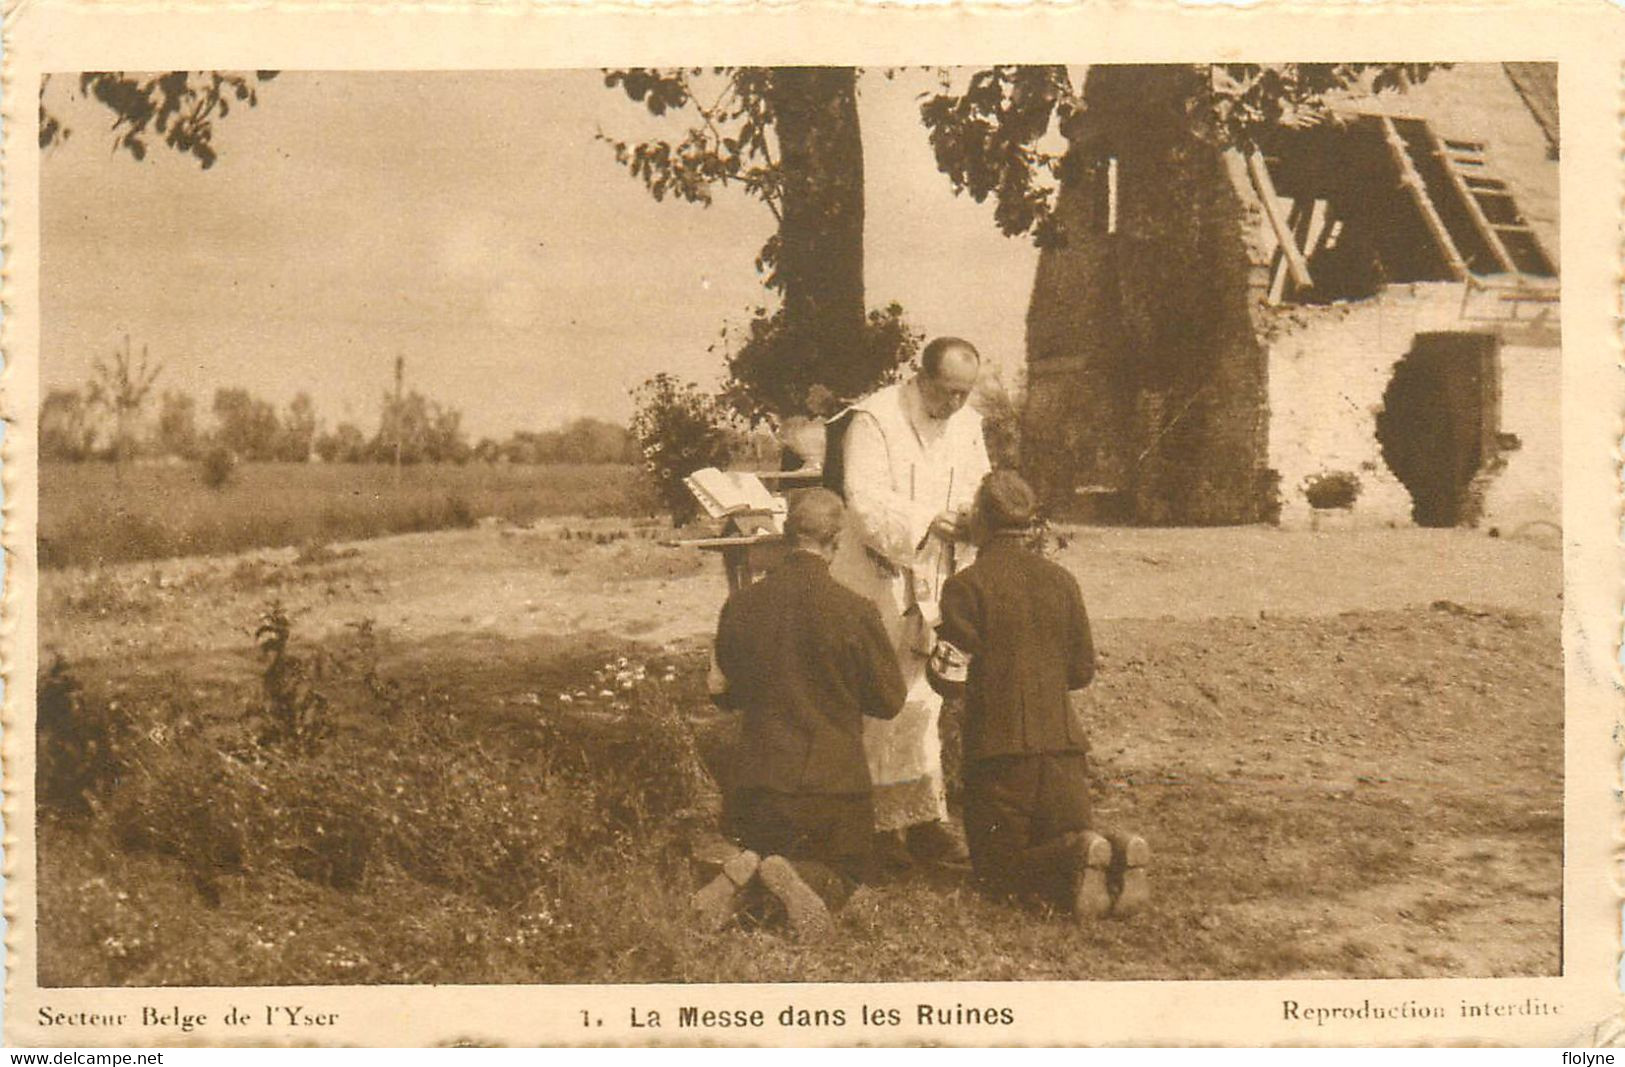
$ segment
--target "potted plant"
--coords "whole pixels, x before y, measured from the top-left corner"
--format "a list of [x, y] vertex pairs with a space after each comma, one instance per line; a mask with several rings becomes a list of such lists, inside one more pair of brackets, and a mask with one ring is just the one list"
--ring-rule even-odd
[[1345, 528], [1352, 526], [1353, 506], [1361, 490], [1361, 483], [1356, 475], [1347, 471], [1325, 471], [1305, 477], [1301, 490], [1311, 509], [1311, 528], [1315, 530]]

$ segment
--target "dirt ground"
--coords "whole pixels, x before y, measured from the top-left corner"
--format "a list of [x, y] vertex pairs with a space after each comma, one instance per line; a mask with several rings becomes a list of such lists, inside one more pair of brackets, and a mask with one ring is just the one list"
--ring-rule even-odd
[[[308, 562], [294, 549], [267, 549], [227, 557], [182, 559], [45, 573], [41, 580], [42, 646], [55, 646], [74, 659], [130, 647], [201, 650], [239, 645], [267, 596], [280, 596], [307, 636], [318, 637], [365, 615], [405, 640], [460, 633], [491, 633], [511, 637], [598, 632], [662, 646], [707, 634], [727, 592], [716, 557], [698, 550], [663, 547], [658, 528], [634, 528], [610, 519], [515, 526], [487, 522], [478, 529], [395, 536], [337, 546]], [[1081, 580], [1091, 618], [1098, 620], [1334, 615], [1349, 611], [1410, 608], [1445, 600], [1515, 613], [1554, 614], [1562, 607], [1561, 551], [1551, 540], [1496, 539], [1468, 530], [1393, 529], [1326, 533], [1283, 532], [1272, 528], [1148, 529], [1062, 528], [1067, 543], [1058, 556]], [[151, 629], [128, 633], [128, 607], [139, 606]]]
[[[873, 978], [1469, 976], [1555, 974], [1560, 966], [1562, 855], [1562, 558], [1556, 541], [1429, 529], [1290, 534], [1267, 528], [1187, 530], [1069, 528], [1059, 557], [1081, 580], [1101, 650], [1094, 733], [1101, 819], [1142, 829], [1156, 849], [1157, 931], [1004, 935], [996, 953], [922, 956], [918, 944], [893, 945], [887, 924], [848, 918], [852, 944], [787, 956], [763, 951], [757, 934], [718, 943], [674, 972], [687, 980], [832, 980]], [[469, 706], [551, 710], [563, 685], [552, 659], [579, 661], [584, 648], [631, 647], [692, 657], [708, 636], [726, 592], [718, 560], [696, 550], [662, 547], [653, 533], [603, 519], [409, 535], [297, 553], [291, 550], [48, 573], [41, 577], [41, 644], [93, 675], [169, 675], [200, 684], [249, 684], [253, 678], [252, 631], [264, 605], [279, 599], [303, 641], [320, 641], [367, 617], [389, 638], [389, 669], [407, 675], [456, 661], [457, 689]], [[952, 884], [918, 880], [880, 890], [880, 907], [925, 915], [973, 947], [980, 928], [1005, 922], [1003, 911]], [[898, 958], [875, 969], [875, 946], [892, 947]]]

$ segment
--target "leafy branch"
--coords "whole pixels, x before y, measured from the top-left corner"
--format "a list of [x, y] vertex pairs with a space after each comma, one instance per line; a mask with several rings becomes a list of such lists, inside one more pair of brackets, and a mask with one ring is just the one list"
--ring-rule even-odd
[[[1091, 118], [1084, 94], [1074, 87], [1065, 66], [999, 66], [976, 71], [963, 93], [951, 93], [947, 70], [941, 71], [942, 91], [924, 96], [919, 109], [939, 166], [955, 190], [981, 203], [994, 198], [996, 225], [1008, 236], [1030, 234], [1039, 248], [1056, 245], [1065, 239], [1054, 210], [1062, 181], [1106, 151], [1104, 132]], [[1393, 92], [1424, 81], [1432, 71], [1448, 64], [1316, 63], [1307, 64], [1223, 64], [1199, 66], [1203, 91], [1177, 103], [1193, 135], [1217, 145], [1248, 150], [1266, 142], [1279, 131], [1336, 121], [1331, 104], [1341, 94]], [[1053, 126], [1067, 144], [1061, 152], [1038, 147]]]
[[995, 197], [995, 223], [1008, 236], [1030, 233], [1041, 247], [1055, 243], [1059, 232], [1052, 215], [1066, 154], [1041, 150], [1038, 145], [1056, 119], [1064, 136], [1083, 107], [1065, 66], [1029, 66], [1003, 65], [976, 71], [963, 94], [950, 94], [946, 71], [941, 72], [942, 91], [924, 97], [919, 110], [940, 170], [948, 177], [956, 193], [967, 194], [979, 204]]
[[[651, 115], [662, 116], [670, 112], [691, 112], [696, 120], [678, 141], [655, 139], [633, 143], [598, 132], [596, 139], [613, 147], [617, 161], [643, 182], [655, 200], [664, 201], [668, 195], [685, 202], [710, 206], [715, 188], [737, 185], [766, 205], [777, 223], [783, 222], [783, 174], [768, 133], [776, 119], [770, 99], [772, 73], [769, 68], [634, 68], [605, 71], [605, 87], [622, 89], [632, 101], [643, 104]], [[767, 284], [777, 289], [776, 265], [779, 243], [776, 236], [766, 243], [757, 258], [757, 268], [768, 275]], [[722, 79], [721, 88], [706, 101], [697, 94], [707, 76]]]
[[[276, 77], [276, 71], [258, 71], [250, 73], [173, 71], [152, 75], [138, 75], [121, 72], [87, 72], [78, 76], [77, 93], [112, 111], [113, 151], [126, 150], [138, 161], [145, 159], [153, 138], [181, 153], [194, 157], [205, 170], [218, 159], [212, 141], [215, 119], [227, 117], [235, 103], [253, 107], [258, 101], [256, 85]], [[67, 140], [73, 131], [63, 120], [49, 110], [45, 97], [49, 74], [41, 82], [39, 144], [44, 149]]]

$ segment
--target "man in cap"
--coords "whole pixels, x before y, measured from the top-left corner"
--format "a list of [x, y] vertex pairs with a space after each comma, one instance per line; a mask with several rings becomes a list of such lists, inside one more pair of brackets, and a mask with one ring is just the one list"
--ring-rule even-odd
[[780, 901], [798, 935], [818, 934], [829, 927], [829, 908], [839, 906], [868, 873], [874, 818], [870, 776], [863, 749], [863, 722], [893, 719], [903, 707], [905, 690], [891, 643], [874, 605], [836, 582], [828, 573], [846, 522], [841, 498], [827, 489], [807, 489], [792, 497], [784, 528], [788, 551], [784, 561], [758, 582], [736, 591], [723, 606], [715, 646], [715, 662], [726, 685], [718, 702], [744, 712], [733, 799], [733, 822], [746, 851], [729, 863], [713, 883], [696, 894], [695, 905], [707, 922], [718, 926], [733, 914], [754, 876]]
[[847, 410], [837, 462], [848, 511], [848, 534], [831, 569], [836, 578], [877, 605], [898, 658], [909, 693], [903, 711], [893, 720], [866, 723], [865, 747], [875, 788], [876, 827], [887, 862], [902, 865], [914, 858], [949, 862], [965, 860], [965, 842], [948, 821], [938, 729], [942, 703], [926, 681], [924, 666], [932, 646], [942, 582], [971, 555], [967, 518], [976, 487], [990, 469], [980, 415], [966, 404], [980, 373], [980, 356], [970, 342], [945, 336], [931, 341], [922, 352], [920, 372], [914, 378], [882, 389]]
[[970, 527], [980, 549], [975, 562], [948, 580], [943, 591], [939, 645], [931, 660], [931, 681], [945, 690], [959, 684], [954, 664], [963, 666], [965, 823], [976, 879], [994, 895], [1037, 894], [1070, 906], [1079, 919], [1128, 914], [1144, 905], [1147, 894], [1144, 869], [1150, 853], [1143, 839], [1133, 835], [1102, 836], [1091, 829], [1087, 766], [1088, 740], [1079, 699], [1095, 674], [1095, 657], [1089, 623], [1078, 583], [1068, 571], [1025, 546], [1036, 512], [1035, 494], [1012, 470], [990, 474], [978, 489]]

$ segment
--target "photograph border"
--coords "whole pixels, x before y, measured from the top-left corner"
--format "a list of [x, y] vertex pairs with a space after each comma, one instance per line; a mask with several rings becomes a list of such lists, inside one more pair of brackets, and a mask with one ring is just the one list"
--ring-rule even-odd
[[[3, 629], [7, 959], [5, 1039], [14, 1046], [193, 1044], [951, 1044], [1492, 1044], [1588, 1046], [1618, 1042], [1621, 1028], [1619, 852], [1620, 412], [1621, 85], [1625, 16], [1606, 3], [1287, 5], [1201, 10], [1169, 4], [1109, 8], [964, 5], [925, 10], [877, 6], [674, 5], [657, 9], [511, 4], [471, 6], [278, 4], [264, 7], [44, 2], [12, 6], [5, 22], [5, 272], [3, 348], [5, 543], [9, 558]], [[36, 984], [33, 717], [38, 601], [39, 155], [35, 87], [42, 72], [100, 69], [492, 69], [694, 64], [700, 56], [729, 62], [798, 63], [1148, 62], [1229, 59], [1541, 60], [1558, 62], [1562, 108], [1563, 519], [1565, 715], [1563, 953], [1562, 977], [1475, 979], [709, 985], [42, 989]], [[1013, 1024], [915, 1025], [914, 1004], [1010, 1008]], [[676, 1027], [682, 1006], [765, 1012], [760, 1027]], [[776, 1025], [775, 1014], [788, 1005], [845, 1009], [847, 1026], [806, 1029]], [[143, 1007], [207, 1015], [196, 1030], [140, 1023]], [[883, 1029], [854, 1025], [865, 1005], [903, 1008], [903, 1025]], [[331, 1025], [264, 1023], [267, 1007], [298, 1005]], [[52, 1012], [76, 1018], [124, 1015], [124, 1025], [46, 1023]], [[1467, 1002], [1504, 1007], [1487, 1017], [1463, 1017]]]

